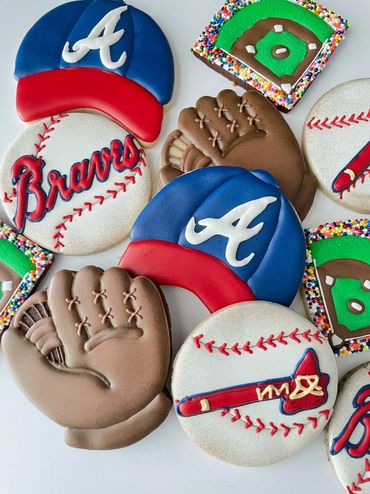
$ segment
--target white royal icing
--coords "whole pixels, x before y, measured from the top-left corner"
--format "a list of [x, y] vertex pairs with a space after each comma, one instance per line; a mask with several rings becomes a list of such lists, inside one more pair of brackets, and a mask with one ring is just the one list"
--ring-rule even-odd
[[4, 292], [9, 292], [13, 290], [13, 281], [11, 280], [9, 281], [2, 281], [1, 285], [3, 293]]
[[82, 59], [92, 50], [99, 50], [102, 64], [107, 68], [113, 70], [117, 69], [123, 66], [127, 59], [127, 54], [125, 50], [117, 61], [112, 61], [110, 49], [113, 45], [120, 41], [126, 30], [115, 31], [117, 25], [121, 18], [122, 14], [128, 10], [128, 6], [123, 6], [112, 10], [106, 14], [92, 30], [88, 36], [74, 43], [71, 50], [70, 42], [66, 42], [63, 50], [62, 57], [65, 62], [73, 64], [78, 62]]
[[[249, 225], [271, 204], [277, 201], [277, 197], [267, 196], [256, 200], [249, 201], [236, 207], [220, 218], [206, 218], [198, 221], [198, 224], [193, 216], [186, 227], [185, 237], [188, 242], [193, 245], [200, 245], [216, 235], [220, 235], [229, 239], [226, 249], [225, 256], [228, 263], [234, 267], [241, 267], [245, 266], [251, 262], [255, 256], [254, 251], [248, 256], [241, 260], [237, 260], [237, 254], [240, 244], [256, 236], [264, 228], [264, 223], [262, 222], [250, 229]], [[198, 233], [195, 229], [197, 225], [205, 228]]]

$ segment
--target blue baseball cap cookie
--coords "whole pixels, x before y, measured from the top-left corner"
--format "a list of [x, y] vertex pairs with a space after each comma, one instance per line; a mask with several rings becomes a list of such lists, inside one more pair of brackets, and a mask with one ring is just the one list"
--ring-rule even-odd
[[156, 140], [160, 131], [164, 107], [171, 100], [174, 78], [174, 69], [172, 53], [166, 38], [156, 22], [145, 13], [121, 0], [81, 0], [63, 4], [44, 15], [28, 32], [19, 49], [16, 61], [15, 76], [18, 81], [17, 90], [17, 109], [21, 119], [27, 122], [38, 120], [61, 112], [84, 108], [102, 112], [118, 122], [141, 140], [149, 143]]
[[305, 243], [302, 228], [297, 214], [271, 175], [263, 171], [248, 171], [242, 168], [218, 166], [197, 170], [176, 179], [163, 189], [142, 212], [133, 227], [131, 241], [120, 262], [120, 266], [134, 273], [148, 276], [159, 284], [180, 286], [189, 290], [199, 297], [211, 312], [238, 302], [250, 300], [267, 300], [290, 306], [299, 288], [303, 274], [305, 258]]

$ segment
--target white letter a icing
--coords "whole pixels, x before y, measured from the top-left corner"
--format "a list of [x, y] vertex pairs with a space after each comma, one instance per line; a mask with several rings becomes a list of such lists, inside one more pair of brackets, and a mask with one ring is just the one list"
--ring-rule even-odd
[[64, 61], [72, 64], [77, 63], [82, 59], [92, 50], [99, 50], [102, 64], [107, 68], [113, 70], [117, 69], [123, 66], [127, 59], [127, 54], [125, 50], [117, 61], [113, 61], [111, 57], [111, 46], [119, 42], [124, 34], [125, 30], [115, 31], [122, 14], [129, 9], [126, 5], [112, 10], [105, 15], [100, 21], [91, 31], [89, 35], [73, 44], [71, 49], [69, 41], [65, 44], [62, 55]]
[[231, 266], [239, 268], [245, 266], [251, 262], [255, 256], [254, 252], [239, 261], [236, 255], [241, 244], [257, 235], [264, 228], [264, 223], [262, 222], [251, 228], [249, 226], [269, 205], [277, 201], [276, 197], [269, 196], [247, 202], [236, 207], [220, 218], [206, 218], [198, 221], [198, 225], [205, 228], [199, 232], [195, 230], [197, 223], [194, 217], [189, 221], [186, 230], [185, 235], [186, 241], [193, 245], [199, 245], [218, 235], [228, 238], [225, 256], [227, 261]]

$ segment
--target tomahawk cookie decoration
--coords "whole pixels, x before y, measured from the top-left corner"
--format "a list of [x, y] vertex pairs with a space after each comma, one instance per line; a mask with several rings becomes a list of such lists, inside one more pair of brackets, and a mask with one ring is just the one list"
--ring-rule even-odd
[[307, 256], [303, 287], [304, 291], [304, 298], [308, 310], [314, 323], [329, 339], [336, 353], [342, 355], [369, 350], [370, 343], [370, 222], [366, 219], [357, 219], [345, 222], [338, 222], [322, 225], [316, 229], [306, 230], [307, 248]]
[[337, 392], [337, 370], [334, 354], [324, 336], [305, 318], [284, 307], [266, 302], [248, 302], [231, 306], [217, 312], [203, 322], [194, 330], [178, 353], [174, 365], [172, 388], [176, 412], [182, 427], [194, 442], [208, 453], [230, 463], [246, 466], [260, 466], [277, 462], [297, 452], [322, 431], [331, 415]]
[[66, 427], [65, 441], [71, 446], [88, 449], [109, 449], [127, 446], [142, 439], [162, 423], [171, 409], [171, 401], [165, 394], [164, 389], [169, 369], [171, 346], [168, 318], [161, 293], [151, 281], [145, 278], [132, 278], [121, 268], [112, 268], [106, 271], [90, 266], [77, 272], [62, 271], [54, 275], [48, 290], [36, 293], [23, 305], [3, 339], [3, 348], [6, 360], [19, 386], [30, 400], [51, 419]]
[[253, 87], [269, 98], [283, 111], [291, 110], [314, 80], [324, 69], [330, 57], [343, 38], [348, 27], [348, 22], [333, 12], [312, 1], [298, 0], [294, 2], [286, 0], [228, 0], [216, 14], [193, 46], [193, 53], [212, 68], [246, 89]]

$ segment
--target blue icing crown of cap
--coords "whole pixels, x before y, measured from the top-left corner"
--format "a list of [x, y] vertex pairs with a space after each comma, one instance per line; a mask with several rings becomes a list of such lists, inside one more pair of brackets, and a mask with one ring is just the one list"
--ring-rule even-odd
[[127, 4], [121, 0], [82, 0], [64, 4], [48, 12], [32, 27], [25, 37], [18, 52], [16, 63], [15, 76], [19, 79], [41, 72], [71, 68], [94, 68], [112, 72], [132, 80], [144, 87], [156, 97], [161, 104], [167, 104], [172, 95], [174, 74], [173, 59], [169, 45], [162, 31], [152, 18], [143, 12]]

